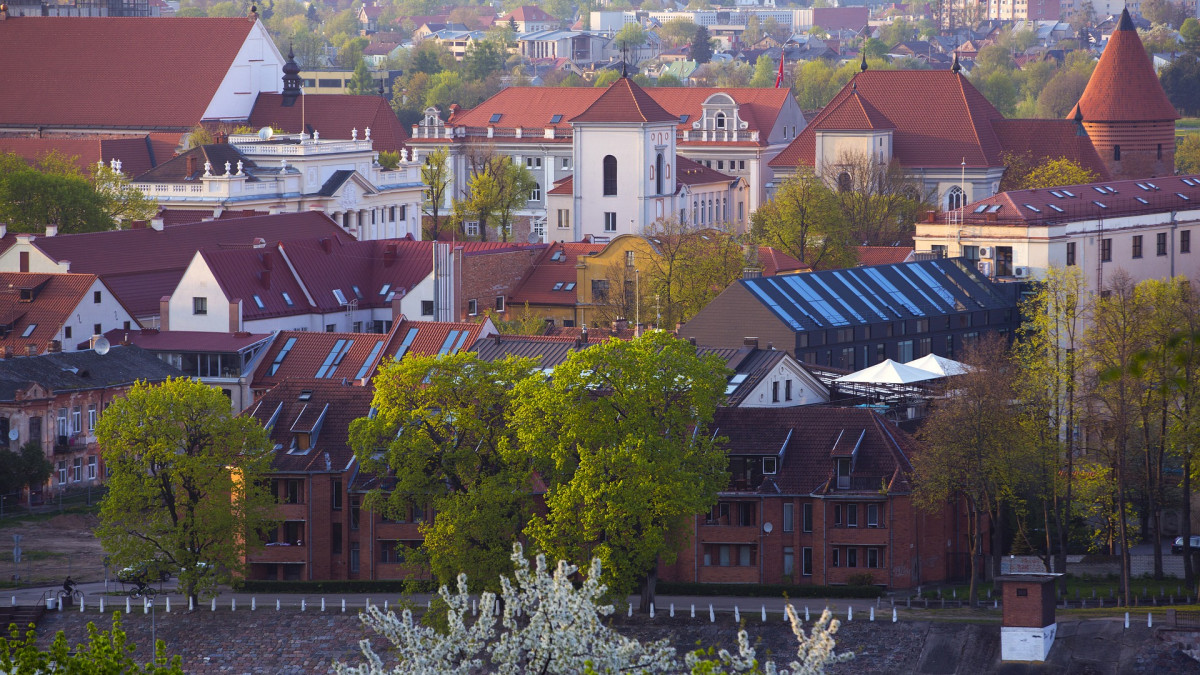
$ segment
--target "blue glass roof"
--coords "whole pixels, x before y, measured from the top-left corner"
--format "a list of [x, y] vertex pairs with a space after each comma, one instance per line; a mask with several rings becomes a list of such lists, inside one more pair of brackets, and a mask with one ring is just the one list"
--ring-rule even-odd
[[791, 328], [798, 331], [869, 324], [885, 321], [942, 316], [989, 309], [1007, 309], [1009, 305], [992, 287], [992, 283], [961, 259], [932, 260], [769, 277], [744, 279], [739, 282]]

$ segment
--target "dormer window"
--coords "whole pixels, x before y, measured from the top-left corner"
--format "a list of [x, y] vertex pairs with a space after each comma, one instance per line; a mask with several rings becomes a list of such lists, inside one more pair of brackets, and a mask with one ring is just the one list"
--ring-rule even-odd
[[851, 458], [839, 458], [837, 461], [837, 489], [850, 489], [850, 480]]
[[722, 112], [718, 112], [715, 116], [715, 127], [718, 129], [726, 129], [726, 115]]

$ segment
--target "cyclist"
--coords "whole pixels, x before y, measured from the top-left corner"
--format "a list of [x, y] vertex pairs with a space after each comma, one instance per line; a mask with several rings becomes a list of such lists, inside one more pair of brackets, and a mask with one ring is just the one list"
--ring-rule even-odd
[[148, 597], [152, 597], [156, 592], [153, 587], [146, 583], [144, 575], [136, 577], [133, 582], [137, 586], [129, 593], [132, 597], [137, 598], [145, 596]]

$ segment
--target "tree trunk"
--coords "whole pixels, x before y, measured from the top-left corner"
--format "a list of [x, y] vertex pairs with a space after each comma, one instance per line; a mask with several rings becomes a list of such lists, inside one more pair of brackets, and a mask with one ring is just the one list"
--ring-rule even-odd
[[651, 569], [647, 573], [641, 584], [641, 594], [639, 611], [646, 613], [650, 612], [650, 606], [654, 603], [657, 579], [657, 574], [658, 560], [657, 556]]
[[1121, 562], [1121, 579], [1123, 599], [1126, 607], [1131, 606], [1132, 599], [1130, 573], [1130, 558], [1128, 542], [1125, 483], [1125, 443], [1123, 439], [1118, 441], [1117, 462], [1116, 470], [1118, 486], [1118, 527]]
[[993, 579], [1001, 574], [1001, 562], [1003, 554], [1004, 529], [1005, 523], [1006, 511], [1004, 501], [999, 501], [996, 506], [994, 515], [990, 516], [995, 519], [992, 528], [991, 553], [991, 574], [989, 580]]
[[1183, 455], [1182, 500], [1182, 512], [1181, 533], [1183, 538], [1184, 568], [1186, 586], [1194, 592], [1195, 588], [1195, 573], [1190, 546], [1191, 534], [1190, 481], [1191, 454], [1190, 443], [1188, 443]]
[[970, 567], [968, 602], [971, 609], [976, 606], [977, 600], [978, 572], [981, 548], [981, 539], [979, 511], [973, 504], [968, 504], [969, 513]]

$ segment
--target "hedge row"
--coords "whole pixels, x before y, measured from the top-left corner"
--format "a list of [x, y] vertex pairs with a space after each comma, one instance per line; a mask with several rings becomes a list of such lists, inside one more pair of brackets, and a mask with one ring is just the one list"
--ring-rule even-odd
[[432, 581], [358, 580], [292, 581], [245, 580], [235, 585], [235, 591], [268, 594], [274, 593], [335, 594], [394, 593], [422, 592], [426, 593], [436, 591], [437, 585]]
[[839, 585], [835, 586], [768, 584], [721, 584], [659, 581], [656, 586], [656, 594], [667, 595], [772, 597], [807, 598], [875, 598], [883, 595], [884, 589], [877, 586], [855, 586]]

